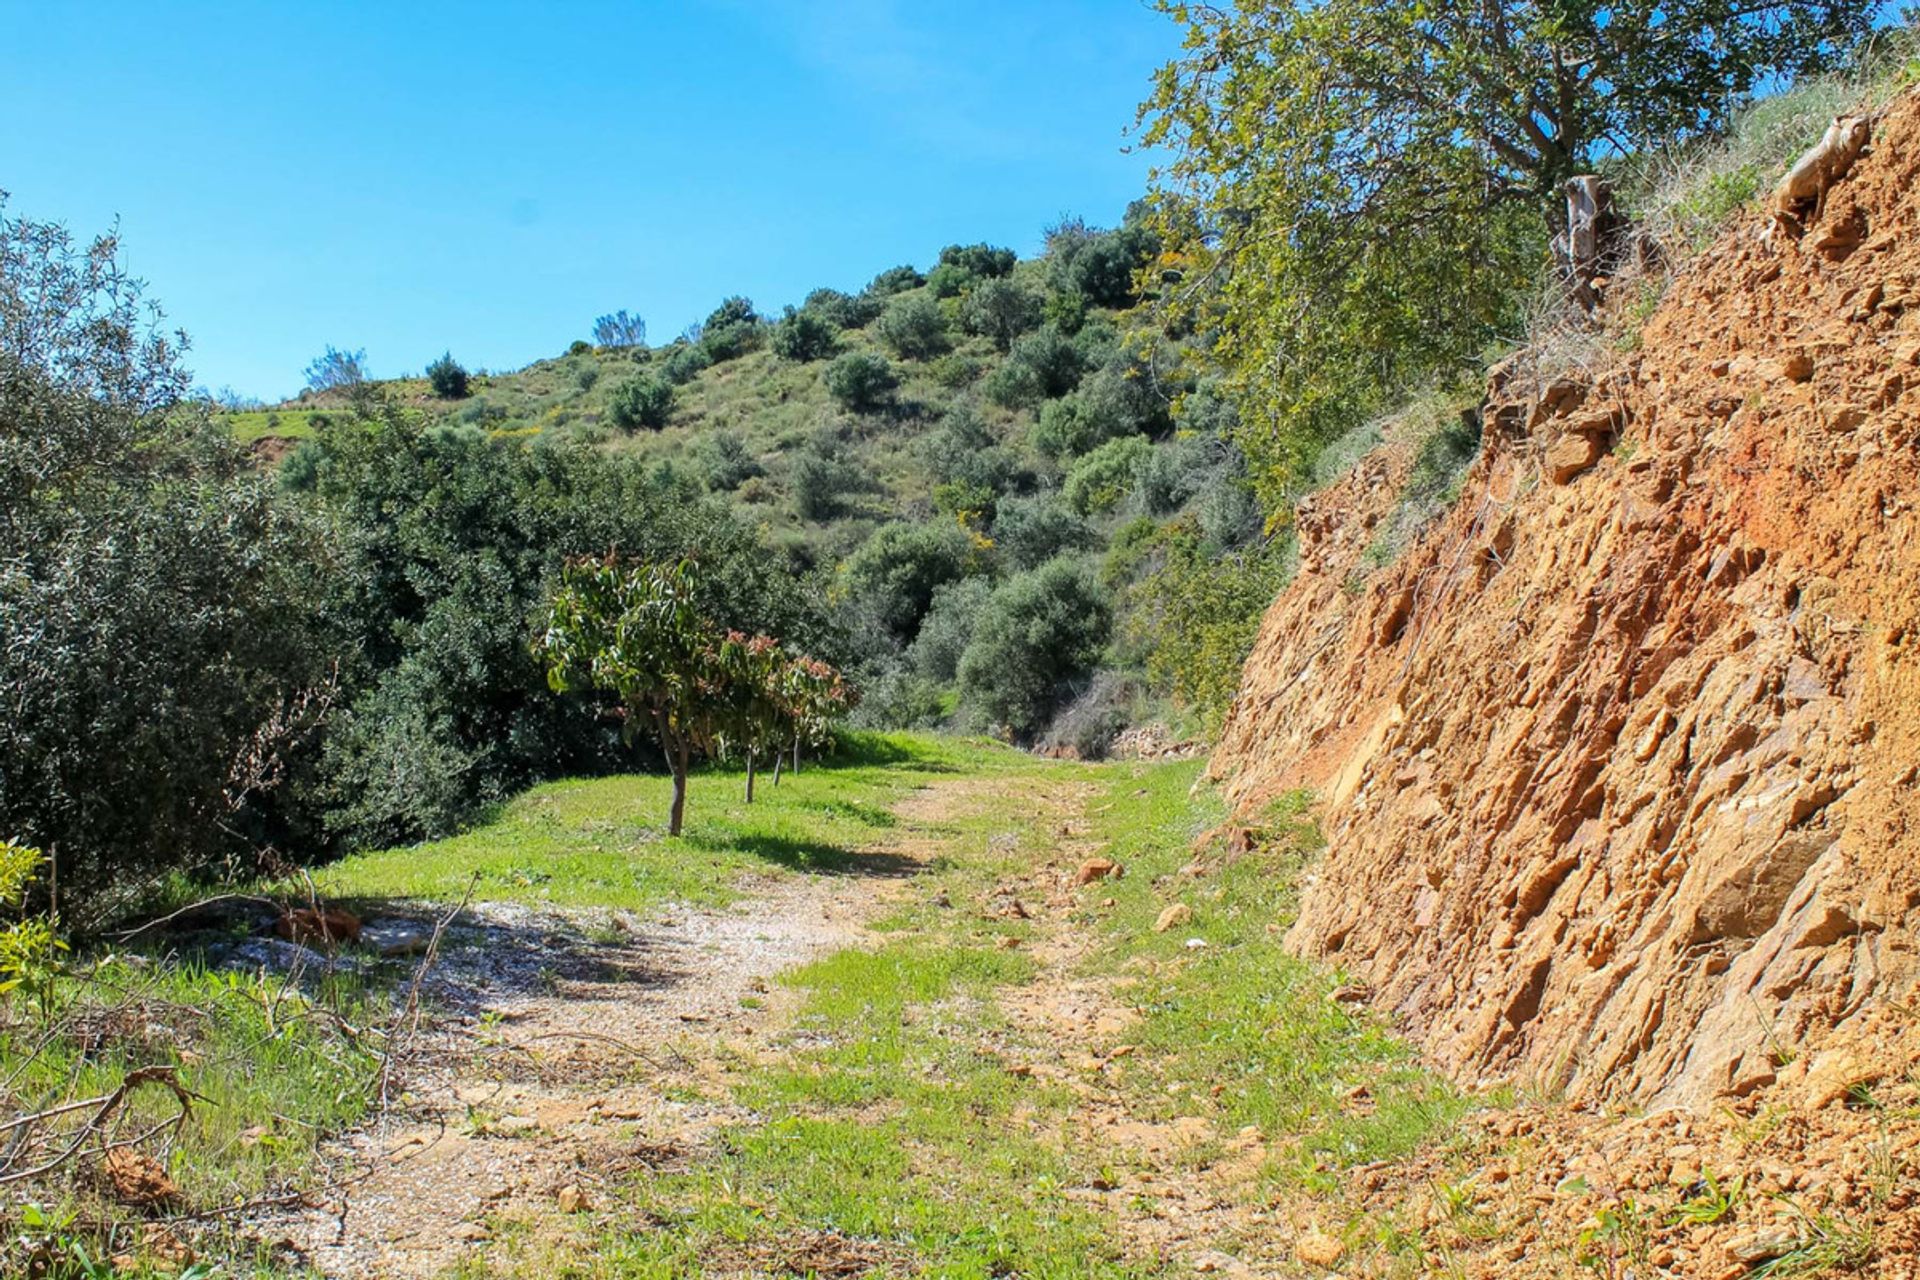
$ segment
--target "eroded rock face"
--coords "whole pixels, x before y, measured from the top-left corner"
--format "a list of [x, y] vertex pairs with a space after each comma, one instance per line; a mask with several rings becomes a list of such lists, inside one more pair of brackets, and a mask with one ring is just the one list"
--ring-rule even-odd
[[1864, 158], [1802, 241], [1765, 237], [1757, 214], [1691, 267], [1645, 330], [1642, 352], [1596, 378], [1536, 383], [1496, 369], [1485, 414], [1488, 441], [1455, 510], [1397, 564], [1357, 583], [1352, 575], [1408, 464], [1391, 450], [1375, 456], [1301, 514], [1302, 573], [1269, 611], [1211, 770], [1243, 810], [1300, 785], [1317, 791], [1329, 847], [1290, 939], [1299, 951], [1338, 958], [1407, 1021], [1439, 1063], [1461, 1074], [1531, 1078], [1586, 1096], [1627, 1093], [1695, 1104], [1770, 1082], [1780, 1048], [1820, 1039], [1883, 997], [1911, 998], [1920, 897], [1920, 361], [1920, 107], [1909, 97], [1891, 111]]

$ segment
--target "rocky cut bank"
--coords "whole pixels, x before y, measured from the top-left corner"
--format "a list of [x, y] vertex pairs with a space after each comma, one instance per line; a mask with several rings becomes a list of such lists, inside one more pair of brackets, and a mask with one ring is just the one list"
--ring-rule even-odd
[[1391, 567], [1359, 578], [1364, 553], [1411, 465], [1403, 450], [1381, 449], [1300, 512], [1301, 573], [1267, 613], [1211, 770], [1244, 814], [1292, 787], [1316, 791], [1329, 849], [1306, 889], [1291, 945], [1349, 968], [1456, 1074], [1535, 1081], [1585, 1098], [1618, 1095], [1696, 1104], [1755, 1089], [1914, 1013], [1920, 890], [1920, 248], [1920, 100], [1905, 94], [1876, 122], [1867, 152], [1800, 226], [1748, 212], [1676, 279], [1636, 349], [1577, 375], [1536, 376], [1516, 360], [1494, 371], [1483, 416], [1484, 444], [1457, 506]]

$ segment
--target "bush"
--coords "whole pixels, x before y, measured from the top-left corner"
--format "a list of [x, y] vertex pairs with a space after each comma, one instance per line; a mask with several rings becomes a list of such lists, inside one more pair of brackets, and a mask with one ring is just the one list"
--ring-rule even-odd
[[880, 296], [870, 293], [851, 295], [835, 289], [823, 288], [812, 291], [805, 299], [803, 309], [820, 316], [839, 329], [855, 329], [865, 327], [880, 315], [885, 305]]
[[1083, 516], [1108, 512], [1133, 491], [1140, 470], [1154, 447], [1142, 436], [1127, 436], [1106, 442], [1080, 459], [1070, 471], [1062, 488], [1062, 497], [1068, 506]]
[[647, 374], [639, 374], [630, 377], [614, 388], [609, 401], [609, 413], [614, 423], [624, 430], [643, 428], [657, 430], [665, 426], [672, 408], [674, 391], [671, 383]]
[[956, 264], [942, 263], [929, 272], [926, 280], [927, 288], [935, 298], [943, 299], [959, 297], [976, 284], [977, 277], [967, 269]]
[[1138, 473], [1138, 491], [1144, 508], [1150, 515], [1167, 516], [1181, 509], [1193, 496], [1214, 483], [1220, 483], [1239, 472], [1237, 452], [1222, 440], [1188, 436], [1183, 433], [1182, 437], [1153, 450]]
[[755, 319], [704, 326], [699, 344], [711, 363], [722, 363], [739, 357], [757, 348], [763, 338], [764, 330], [759, 320]]
[[882, 406], [899, 381], [890, 364], [882, 357], [866, 352], [850, 352], [836, 358], [827, 368], [824, 378], [826, 389], [843, 407], [852, 412], [870, 412]]
[[966, 575], [971, 553], [968, 537], [956, 524], [895, 522], [881, 527], [847, 559], [842, 577], [849, 596], [861, 605], [897, 640], [905, 644], [915, 637], [937, 587]]
[[997, 367], [980, 382], [980, 393], [988, 402], [1006, 409], [1015, 410], [1030, 408], [1042, 402], [1044, 395], [1041, 379], [1032, 367], [1019, 361], [1008, 360]]
[[1032, 480], [1030, 473], [1025, 473], [1012, 452], [1003, 446], [969, 406], [959, 405], [948, 411], [937, 428], [923, 438], [917, 451], [932, 475], [945, 478], [945, 482], [998, 495]]
[[790, 476], [790, 483], [796, 512], [801, 518], [817, 522], [831, 520], [842, 514], [847, 496], [861, 490], [861, 478], [846, 464], [826, 451], [814, 447], [795, 457]]
[[613, 349], [640, 348], [646, 345], [647, 326], [643, 318], [623, 310], [597, 317], [593, 329], [594, 342], [602, 348]]
[[1055, 290], [1084, 297], [1093, 306], [1115, 309], [1125, 308], [1134, 302], [1134, 273], [1159, 250], [1156, 237], [1145, 228], [1134, 224], [1111, 232], [1092, 229], [1075, 220], [1052, 230], [1048, 238], [1046, 262], [1049, 281]]
[[1109, 753], [1116, 738], [1132, 724], [1142, 694], [1134, 682], [1117, 672], [1104, 670], [1094, 674], [1084, 691], [1060, 712], [1041, 739], [1040, 748], [1049, 753], [1087, 761], [1103, 760]]
[[1074, 389], [1089, 366], [1074, 342], [1055, 328], [1043, 325], [1040, 329], [1019, 339], [1012, 344], [1010, 362], [1032, 370], [1041, 395], [1046, 398], [1058, 397]]
[[0, 685], [7, 693], [0, 725], [0, 837], [54, 853], [66, 924], [96, 925], [125, 902], [107, 891], [142, 888], [152, 872], [205, 869], [284, 834], [288, 797], [272, 783], [316, 727], [322, 705], [302, 697], [323, 687], [340, 637], [325, 601], [339, 579], [333, 530], [259, 471], [202, 404], [191, 400], [175, 346], [116, 258], [111, 238], [77, 247], [63, 228], [8, 217], [0, 206]]
[[744, 438], [736, 430], [718, 429], [704, 436], [695, 445], [693, 453], [707, 488], [715, 492], [731, 492], [747, 480], [764, 474], [764, 469], [749, 448]]
[[782, 320], [772, 327], [770, 345], [775, 354], [792, 361], [807, 362], [818, 360], [834, 354], [838, 347], [837, 326], [816, 311], [788, 309]]
[[680, 385], [690, 381], [701, 372], [712, 365], [713, 360], [704, 347], [697, 344], [682, 343], [673, 347], [661, 365], [661, 375], [670, 383]]
[[897, 298], [887, 305], [876, 326], [876, 337], [900, 359], [925, 360], [946, 352], [950, 346], [945, 317], [938, 304], [924, 294]]
[[1077, 392], [1045, 405], [1031, 436], [1036, 449], [1052, 458], [1073, 458], [1114, 439], [1160, 430], [1169, 425], [1165, 409], [1138, 380], [1104, 368], [1082, 382]]
[[708, 316], [703, 323], [703, 339], [714, 330], [734, 325], [758, 325], [761, 319], [750, 299], [736, 295], [724, 299]]
[[576, 370], [574, 378], [576, 387], [583, 392], [590, 391], [598, 382], [600, 375], [600, 370], [597, 365], [590, 363], [585, 363]]
[[924, 679], [941, 684], [951, 683], [957, 676], [959, 662], [971, 638], [975, 624], [993, 593], [993, 583], [985, 576], [970, 576], [941, 584], [933, 592], [928, 609], [906, 656], [914, 671]]
[[985, 279], [1005, 276], [1011, 273], [1017, 261], [1017, 256], [1012, 249], [994, 247], [983, 243], [971, 245], [949, 245], [941, 250], [938, 261], [940, 265], [957, 267], [975, 277]]
[[987, 363], [977, 358], [955, 353], [951, 353], [934, 359], [928, 366], [928, 373], [937, 384], [949, 390], [959, 390], [968, 386], [978, 379], [985, 370]]
[[469, 374], [448, 352], [427, 366], [426, 375], [434, 394], [444, 399], [462, 399], [469, 393]]
[[1088, 550], [1098, 545], [1098, 535], [1086, 521], [1063, 505], [1057, 498], [1049, 495], [1032, 498], [1007, 498], [998, 503], [992, 534], [995, 546], [1005, 564], [1014, 571], [1032, 570], [1060, 555]]
[[877, 297], [882, 298], [917, 288], [925, 283], [925, 277], [911, 265], [903, 265], [880, 272], [867, 287], [867, 292]]
[[570, 356], [579, 356], [593, 353], [594, 345], [584, 340], [575, 340], [569, 345], [566, 354]]
[[962, 707], [970, 716], [1025, 740], [1047, 723], [1075, 684], [1099, 664], [1111, 629], [1111, 607], [1106, 595], [1083, 565], [1061, 558], [1009, 580], [994, 593], [977, 622], [958, 669]]
[[1007, 279], [987, 279], [968, 294], [961, 307], [962, 322], [969, 332], [989, 338], [1001, 352], [1008, 351], [1014, 339], [1040, 324], [1041, 299], [1024, 288]]

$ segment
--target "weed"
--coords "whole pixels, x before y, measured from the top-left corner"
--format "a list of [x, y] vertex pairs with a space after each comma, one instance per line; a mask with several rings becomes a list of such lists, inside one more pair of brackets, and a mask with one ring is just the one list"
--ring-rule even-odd
[[1710, 1169], [1703, 1168], [1698, 1185], [1701, 1189], [1669, 1210], [1670, 1222], [1691, 1226], [1703, 1226], [1719, 1222], [1731, 1215], [1746, 1196], [1746, 1175], [1740, 1175], [1725, 1183], [1720, 1182]]

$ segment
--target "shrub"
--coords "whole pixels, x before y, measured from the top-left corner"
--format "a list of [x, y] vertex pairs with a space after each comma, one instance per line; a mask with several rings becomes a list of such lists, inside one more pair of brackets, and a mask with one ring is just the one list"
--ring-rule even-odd
[[577, 356], [589, 354], [594, 350], [593, 344], [583, 340], [575, 340], [569, 346], [566, 354], [570, 356]]
[[980, 382], [980, 393], [988, 402], [1010, 410], [1026, 409], [1038, 404], [1044, 399], [1044, 392], [1040, 377], [1032, 367], [1019, 361], [1009, 360], [997, 367]]
[[968, 331], [989, 338], [1001, 352], [1008, 351], [1014, 339], [1039, 324], [1041, 305], [1038, 297], [1012, 281], [1004, 279], [989, 279], [982, 282], [967, 295], [961, 307], [962, 321]]
[[782, 320], [772, 327], [769, 342], [774, 352], [782, 358], [798, 362], [808, 362], [821, 359], [834, 354], [838, 347], [837, 326], [820, 314], [808, 309], [796, 310], [789, 307]]
[[1056, 328], [1045, 325], [1012, 343], [1010, 362], [1030, 369], [1034, 375], [1041, 395], [1046, 398], [1058, 397], [1074, 389], [1089, 366], [1074, 342]]
[[763, 336], [763, 327], [757, 318], [704, 326], [699, 345], [712, 363], [723, 363], [746, 354], [758, 346]]
[[315, 392], [352, 389], [361, 385], [365, 380], [366, 350], [342, 351], [328, 344], [321, 356], [314, 359], [304, 371], [306, 389]]
[[1156, 237], [1143, 227], [1131, 226], [1112, 231], [1096, 231], [1079, 224], [1058, 229], [1049, 236], [1047, 256], [1048, 278], [1056, 290], [1081, 296], [1094, 306], [1116, 309], [1130, 306], [1135, 299], [1134, 280], [1136, 271], [1159, 249]]
[[1014, 571], [1031, 570], [1063, 554], [1088, 550], [1098, 545], [1098, 535], [1087, 522], [1051, 495], [1030, 498], [1006, 498], [998, 504], [992, 530], [995, 547], [1005, 564]]
[[1041, 740], [1041, 748], [1051, 754], [1064, 754], [1080, 760], [1102, 760], [1108, 755], [1115, 739], [1132, 723], [1142, 694], [1134, 682], [1118, 672], [1103, 670], [1094, 674], [1084, 690], [1056, 716]]
[[986, 363], [978, 358], [955, 353], [951, 353], [932, 360], [928, 367], [929, 374], [937, 384], [950, 390], [959, 390], [971, 384], [979, 378], [986, 368]]
[[824, 378], [826, 389], [843, 407], [852, 412], [870, 412], [882, 406], [898, 381], [892, 367], [883, 357], [865, 352], [849, 352], [838, 357], [828, 366]]
[[615, 424], [625, 430], [641, 428], [656, 430], [666, 426], [675, 394], [671, 383], [647, 374], [638, 374], [627, 379], [614, 388], [609, 401], [609, 413]]
[[708, 316], [703, 323], [703, 340], [713, 330], [733, 325], [758, 325], [761, 319], [750, 299], [736, 295], [724, 299]]
[[876, 326], [876, 335], [885, 346], [901, 359], [925, 360], [946, 352], [950, 346], [945, 317], [937, 303], [922, 293], [895, 299], [887, 305]]
[[967, 535], [955, 524], [896, 522], [882, 526], [847, 559], [842, 579], [850, 597], [862, 603], [868, 612], [900, 642], [912, 641], [931, 603], [935, 589], [966, 574], [971, 550]]
[[911, 265], [903, 265], [880, 272], [867, 287], [867, 292], [877, 297], [883, 298], [919, 287], [925, 283], [925, 277]]
[[580, 366], [575, 372], [574, 380], [577, 388], [583, 392], [590, 391], [598, 382], [600, 375], [600, 370], [598, 366], [589, 362]]
[[934, 297], [942, 299], [959, 297], [976, 283], [977, 277], [964, 267], [950, 263], [942, 263], [929, 272], [926, 281], [927, 287]]
[[426, 375], [434, 394], [444, 399], [462, 399], [469, 393], [469, 374], [448, 352], [427, 366]]
[[728, 492], [736, 489], [747, 480], [764, 474], [764, 469], [749, 448], [744, 438], [736, 430], [718, 429], [704, 436], [696, 444], [693, 452], [707, 488], [716, 492]]
[[703, 346], [697, 344], [679, 343], [671, 350], [661, 365], [661, 375], [670, 383], [679, 385], [690, 381], [714, 362]]
[[1076, 291], [1049, 292], [1042, 307], [1041, 317], [1043, 322], [1052, 324], [1063, 333], [1070, 335], [1077, 334], [1086, 321], [1088, 309], [1087, 298]]
[[1070, 694], [1074, 682], [1085, 677], [1102, 659], [1112, 623], [1109, 599], [1084, 566], [1066, 559], [1057, 559], [1037, 569], [1015, 576], [996, 590], [979, 617], [957, 670], [962, 706], [972, 716], [1024, 740], [1043, 726]]
[[1082, 515], [1095, 515], [1109, 511], [1132, 492], [1140, 469], [1152, 451], [1152, 445], [1143, 437], [1135, 435], [1109, 440], [1078, 460], [1068, 475], [1062, 489], [1062, 498], [1070, 508]]
[[925, 679], [942, 684], [951, 683], [956, 677], [960, 660], [971, 638], [975, 624], [993, 593], [993, 584], [987, 577], [975, 575], [943, 583], [933, 591], [928, 609], [907, 654], [908, 660], [914, 671]]
[[938, 261], [941, 266], [955, 266], [978, 278], [985, 279], [1004, 276], [1011, 273], [1017, 261], [1017, 256], [1012, 249], [994, 247], [983, 243], [971, 245], [949, 245], [941, 250]]
[[800, 453], [794, 460], [790, 475], [790, 482], [796, 513], [805, 520], [829, 521], [842, 513], [846, 497], [862, 488], [860, 477], [846, 464], [826, 451], [816, 448]]
[[818, 315], [840, 329], [855, 329], [864, 327], [880, 315], [885, 305], [881, 297], [871, 292], [853, 295], [829, 288], [813, 290], [807, 296], [802, 309]]
[[1137, 487], [1144, 509], [1151, 515], [1167, 516], [1181, 509], [1195, 495], [1212, 483], [1218, 483], [1241, 469], [1228, 460], [1237, 461], [1237, 452], [1220, 440], [1189, 436], [1183, 433], [1182, 437], [1153, 450], [1139, 470]]

